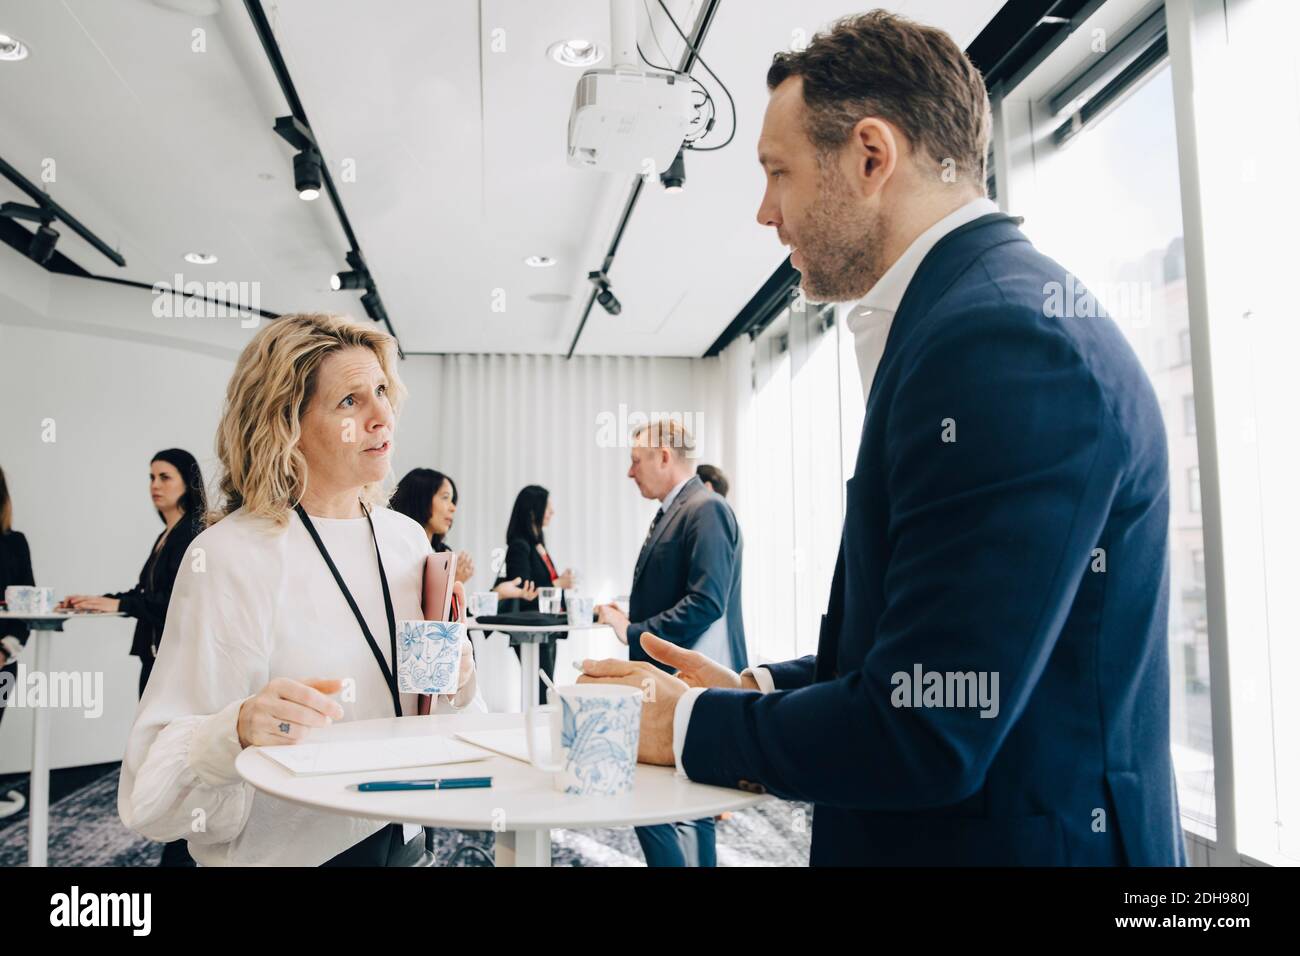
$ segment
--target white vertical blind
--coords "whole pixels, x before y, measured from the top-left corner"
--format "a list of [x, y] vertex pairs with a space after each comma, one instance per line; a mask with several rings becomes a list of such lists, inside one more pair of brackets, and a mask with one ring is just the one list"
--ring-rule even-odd
[[453, 477], [460, 494], [458, 513], [447, 543], [470, 552], [477, 566], [471, 589], [490, 588], [495, 576], [491, 568], [492, 549], [504, 549], [509, 513], [519, 489], [531, 483], [548, 488], [556, 515], [546, 533], [548, 547], [560, 570], [572, 566], [580, 575], [582, 589], [602, 601], [628, 593], [634, 563], [657, 504], [643, 499], [626, 473], [629, 465], [628, 435], [638, 417], [680, 416], [699, 440], [700, 461], [729, 465], [722, 455], [724, 422], [739, 415], [737, 409], [723, 410], [722, 363], [715, 359], [576, 356], [571, 360], [549, 355], [450, 355], [412, 358], [400, 370], [411, 392], [399, 434], [396, 478], [414, 467], [432, 467]]

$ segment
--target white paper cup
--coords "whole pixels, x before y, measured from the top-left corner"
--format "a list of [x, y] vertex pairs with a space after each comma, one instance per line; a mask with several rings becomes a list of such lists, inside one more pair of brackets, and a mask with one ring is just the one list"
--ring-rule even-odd
[[417, 620], [398, 621], [398, 655], [397, 674], [399, 691], [403, 693], [434, 694], [449, 694], [458, 691], [462, 633], [463, 629], [461, 622], [444, 622]]
[[[535, 707], [525, 713], [526, 735], [529, 759], [536, 768], [552, 775], [555, 788], [567, 794], [582, 796], [622, 796], [631, 790], [635, 776], [643, 695], [641, 689], [622, 685], [579, 684], [558, 689], [558, 702]], [[536, 720], [541, 717], [551, 745], [545, 759], [535, 752]]]

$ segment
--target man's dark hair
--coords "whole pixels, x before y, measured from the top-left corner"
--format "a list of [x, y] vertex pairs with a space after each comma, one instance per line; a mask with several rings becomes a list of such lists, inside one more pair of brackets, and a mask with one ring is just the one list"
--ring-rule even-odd
[[697, 467], [697, 474], [703, 482], [710, 484], [714, 492], [725, 498], [729, 488], [729, 484], [722, 470], [716, 466], [706, 464], [702, 464]]
[[840, 18], [828, 31], [818, 33], [804, 50], [776, 53], [766, 78], [770, 91], [792, 76], [803, 77], [802, 95], [807, 111], [806, 132], [821, 156], [843, 147], [855, 124], [871, 115], [888, 121], [904, 133], [913, 149], [928, 156], [941, 170], [949, 159], [959, 180], [972, 180], [983, 194], [985, 186], [988, 141], [991, 122], [987, 93], [980, 73], [947, 33], [879, 9], [867, 13]]

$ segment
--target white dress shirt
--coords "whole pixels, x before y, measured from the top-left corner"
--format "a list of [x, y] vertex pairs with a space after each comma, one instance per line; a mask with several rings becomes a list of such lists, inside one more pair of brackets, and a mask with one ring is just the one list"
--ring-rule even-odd
[[661, 509], [665, 515], [673, 502], [684, 486], [694, 476], [693, 473], [673, 487], [661, 501]]
[[847, 310], [846, 325], [853, 334], [865, 401], [885, 347], [891, 325], [904, 295], [922, 261], [939, 241], [951, 231], [985, 215], [999, 211], [995, 203], [982, 196], [965, 204], [937, 222], [915, 239], [865, 296]]
[[[239, 510], [204, 530], [191, 544], [175, 581], [157, 660], [135, 717], [122, 766], [118, 798], [119, 814], [127, 827], [155, 841], [187, 839], [192, 856], [202, 865], [319, 865], [376, 832], [384, 822], [318, 812], [256, 791], [234, 770], [240, 751], [236, 720], [242, 703], [276, 677], [345, 679], [345, 690], [337, 697], [347, 721], [394, 717], [391, 692], [347, 602], [296, 512], [285, 529]], [[365, 520], [312, 517], [312, 521], [392, 669], [388, 623], [369, 523]], [[372, 517], [397, 620], [420, 618], [425, 559], [432, 547], [416, 521], [386, 508], [375, 508]], [[454, 699], [434, 698], [433, 713], [453, 712], [469, 705], [484, 711], [473, 679]], [[401, 694], [402, 716], [417, 713], [417, 695]]]
[[[890, 328], [906, 291], [924, 258], [942, 238], [962, 225], [999, 210], [996, 204], [984, 196], [963, 205], [937, 222], [914, 240], [865, 296], [848, 309], [846, 324], [853, 334], [865, 403], [885, 348]], [[678, 772], [684, 774], [682, 755], [694, 702], [707, 688], [691, 688], [680, 697], [674, 712], [673, 751]], [[770, 672], [762, 666], [756, 666], [743, 672], [751, 675], [763, 693], [773, 692], [774, 685]]]

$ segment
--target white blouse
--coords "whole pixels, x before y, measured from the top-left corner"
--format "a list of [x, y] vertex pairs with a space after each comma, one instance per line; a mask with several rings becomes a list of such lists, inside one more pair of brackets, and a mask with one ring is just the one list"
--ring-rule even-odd
[[[202, 865], [319, 865], [379, 830], [383, 823], [310, 810], [256, 791], [237, 774], [233, 763], [241, 750], [236, 727], [240, 705], [274, 677], [344, 679], [346, 688], [338, 697], [346, 720], [393, 717], [391, 692], [352, 611], [297, 513], [292, 513], [287, 529], [244, 513], [241, 508], [195, 537], [177, 576], [155, 665], [138, 708], [122, 767], [118, 798], [120, 817], [129, 828], [155, 841], [187, 839], [192, 856]], [[311, 518], [392, 669], [387, 619], [374, 547], [367, 519]], [[404, 515], [380, 506], [372, 515], [397, 620], [421, 618], [422, 570], [431, 545], [419, 525]], [[474, 679], [453, 699], [435, 698], [433, 713], [484, 708]], [[402, 716], [416, 714], [417, 695], [402, 694]]]

